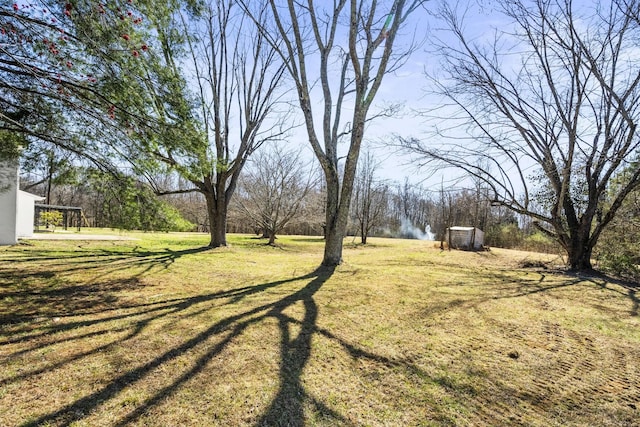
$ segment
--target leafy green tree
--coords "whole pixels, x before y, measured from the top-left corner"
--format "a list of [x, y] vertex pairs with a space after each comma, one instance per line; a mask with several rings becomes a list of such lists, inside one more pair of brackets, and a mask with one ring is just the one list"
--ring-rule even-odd
[[[15, 154], [18, 143], [39, 140], [76, 153], [118, 176], [117, 168], [128, 160], [137, 174], [151, 175], [155, 168], [175, 170], [192, 183], [191, 191], [201, 192], [206, 197], [211, 233], [211, 246], [226, 245], [226, 211], [241, 170], [249, 155], [264, 142], [279, 138], [284, 132], [284, 116], [273, 118], [271, 114], [278, 96], [276, 89], [283, 73], [284, 65], [251, 22], [244, 17], [234, 1], [208, 2], [169, 0], [116, 0], [104, 3], [85, 0], [44, 0], [37, 6], [3, 1], [0, 11], [0, 65], [7, 77], [0, 82], [0, 128], [8, 135], [23, 135], [22, 139], [11, 136], [12, 149], [7, 151]], [[172, 190], [155, 188], [160, 194]]]
[[63, 215], [61, 211], [56, 210], [53, 210], [40, 213], [40, 222], [45, 224], [47, 227], [51, 226], [54, 232], [56, 227], [62, 225], [63, 221]]
[[[3, 146], [12, 148], [14, 154], [17, 145], [27, 145], [30, 141], [39, 140], [79, 154], [104, 166], [108, 164], [103, 146], [105, 128], [115, 127], [115, 112], [121, 108], [109, 87], [119, 87], [121, 76], [128, 75], [127, 70], [138, 63], [148, 48], [144, 41], [145, 35], [142, 13], [150, 2], [146, 0], [101, 2], [78, 0], [43, 0], [37, 3], [3, 0], [0, 4], [0, 61], [3, 77], [0, 81], [0, 127]], [[22, 138], [6, 137], [13, 134]]]
[[93, 198], [98, 205], [96, 211], [100, 216], [94, 219], [98, 226], [109, 227], [130, 230], [157, 231], [192, 231], [195, 226], [183, 218], [177, 210], [167, 202], [160, 199], [148, 185], [133, 177], [127, 176], [114, 177], [112, 173], [107, 173], [94, 169], [90, 169], [85, 172], [88, 184], [85, 191]]

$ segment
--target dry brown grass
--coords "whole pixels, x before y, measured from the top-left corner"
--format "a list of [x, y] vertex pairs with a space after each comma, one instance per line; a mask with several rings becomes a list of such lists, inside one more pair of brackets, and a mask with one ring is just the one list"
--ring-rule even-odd
[[0, 249], [0, 425], [148, 426], [167, 425], [355, 425], [383, 426], [498, 425], [567, 426], [640, 425], [640, 324], [637, 288], [600, 277], [565, 275], [553, 269], [554, 260], [529, 253], [494, 249], [488, 252], [439, 251], [432, 242], [372, 239], [370, 246], [346, 245], [345, 263], [333, 271], [315, 269], [323, 251], [320, 238], [282, 237], [276, 249], [246, 236], [232, 236], [230, 248], [205, 250], [206, 235], [135, 235], [142, 240], [125, 242], [40, 242]]

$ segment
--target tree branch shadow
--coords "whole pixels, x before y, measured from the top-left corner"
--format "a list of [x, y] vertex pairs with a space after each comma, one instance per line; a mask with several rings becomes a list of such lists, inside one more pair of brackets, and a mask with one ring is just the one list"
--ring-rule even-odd
[[[304, 406], [305, 400], [310, 400], [322, 416], [328, 417], [345, 424], [349, 421], [341, 415], [315, 399], [309, 396], [301, 382], [303, 371], [311, 356], [312, 338], [317, 329], [318, 308], [313, 296], [334, 272], [334, 268], [325, 267], [317, 270], [316, 275], [305, 288], [283, 299], [272, 308], [266, 315], [277, 318], [280, 332], [280, 366], [279, 370], [280, 384], [279, 389], [271, 404], [257, 423], [258, 426], [281, 426], [304, 425]], [[304, 319], [300, 322], [284, 314], [284, 309], [300, 301], [304, 306]], [[300, 324], [300, 330], [296, 336], [292, 338], [290, 326], [295, 323]]]
[[[170, 378], [170, 384], [155, 390], [153, 394], [117, 421], [117, 426], [135, 424], [152, 409], [159, 405], [207, 367], [210, 361], [226, 349], [252, 325], [268, 319], [275, 319], [278, 325], [280, 354], [278, 375], [279, 385], [277, 392], [256, 422], [255, 426], [285, 426], [306, 424], [305, 412], [310, 407], [330, 424], [353, 425], [352, 421], [308, 392], [303, 382], [304, 371], [312, 357], [312, 340], [314, 336], [321, 336], [338, 343], [353, 359], [365, 359], [389, 367], [402, 369], [420, 378], [429, 376], [410, 360], [391, 358], [370, 352], [344, 340], [329, 331], [318, 326], [318, 306], [314, 298], [323, 285], [334, 273], [334, 269], [319, 269], [310, 273], [283, 280], [263, 283], [187, 298], [178, 298], [140, 304], [128, 304], [100, 311], [111, 314], [100, 318], [47, 326], [44, 332], [20, 338], [20, 342], [33, 339], [34, 345], [25, 351], [32, 351], [50, 343], [43, 343], [40, 338], [60, 332], [101, 324], [116, 320], [133, 319], [129, 332], [122, 337], [84, 353], [76, 354], [44, 368], [39, 368], [2, 381], [17, 382], [80, 360], [88, 355], [128, 341], [140, 335], [151, 321], [177, 313], [193, 316], [211, 309], [211, 302], [226, 298], [225, 304], [235, 304], [250, 296], [290, 282], [308, 280], [303, 287], [278, 299], [227, 317], [211, 325], [205, 330], [158, 355], [153, 359], [112, 379], [100, 389], [25, 424], [25, 426], [48, 425], [67, 425], [86, 418], [106, 401], [114, 399], [127, 388], [139, 383], [156, 369], [191, 351], [197, 346], [204, 345], [209, 346], [185, 370]], [[607, 280], [572, 277], [560, 283], [550, 283], [543, 276], [517, 281], [513, 292], [500, 298], [511, 298], [555, 290], [588, 280], [597, 285], [607, 287]], [[286, 310], [297, 304], [303, 308], [302, 320], [286, 315]], [[633, 311], [638, 312], [638, 299], [635, 287], [627, 287], [628, 295], [634, 303]], [[514, 284], [513, 276], [506, 275], [495, 278]], [[154, 257], [140, 260], [145, 263], [154, 263]], [[82, 340], [83, 334], [72, 338], [62, 338]], [[161, 260], [168, 256], [161, 251]], [[72, 295], [63, 291], [60, 296]], [[624, 292], [616, 287], [615, 292]], [[487, 299], [497, 297], [488, 295]], [[448, 386], [444, 380], [442, 386]]]
[[[132, 289], [140, 285], [140, 277], [156, 268], [168, 268], [180, 257], [199, 253], [211, 249], [206, 247], [198, 247], [175, 251], [168, 248], [158, 251], [138, 251], [136, 246], [132, 251], [110, 251], [102, 249], [80, 252], [60, 257], [53, 257], [45, 253], [41, 255], [16, 259], [22, 262], [28, 261], [32, 267], [19, 270], [12, 268], [0, 268], [0, 284], [7, 282], [10, 286], [0, 288], [0, 300], [7, 299], [14, 301], [12, 313], [0, 313], [0, 324], [7, 325], [29, 322], [44, 315], [63, 316], [68, 313], [79, 314], [90, 314], [103, 311], [107, 307], [115, 305], [114, 291]], [[93, 276], [91, 282], [81, 284], [71, 282], [60, 273], [68, 274], [76, 271], [92, 271], [101, 273]], [[137, 267], [143, 268], [125, 279], [121, 278], [109, 280], [105, 278], [114, 272], [128, 270]], [[33, 280], [44, 280], [54, 285], [43, 288], [34, 288], [22, 285]], [[56, 309], [51, 313], [42, 312], [43, 307]]]
[[[176, 391], [179, 387], [204, 369], [208, 362], [225, 348], [234, 338], [238, 336], [249, 326], [270, 317], [278, 318], [281, 334], [280, 389], [259, 425], [302, 425], [304, 418], [303, 402], [306, 393], [300, 382], [303, 369], [311, 355], [311, 338], [316, 329], [316, 323], [318, 312], [313, 296], [333, 273], [334, 268], [320, 268], [310, 274], [291, 280], [312, 279], [305, 287], [271, 304], [265, 305], [251, 311], [252, 314], [268, 309], [263, 315], [239, 321], [245, 314], [231, 322], [235, 324], [229, 334], [196, 361], [191, 369], [185, 372], [170, 385], [159, 391], [115, 425], [119, 427], [126, 426], [138, 419], [148, 410]], [[282, 311], [300, 301], [304, 303], [305, 313], [301, 331], [295, 338], [291, 339], [289, 329], [290, 318], [284, 315]], [[317, 400], [311, 399], [312, 403], [324, 414], [344, 422], [346, 419]]]
[[[630, 312], [630, 316], [639, 316], [640, 304], [640, 299], [637, 293], [640, 287], [639, 283], [616, 278], [595, 271], [590, 274], [580, 276], [583, 280], [587, 280], [603, 289], [624, 295], [631, 301], [632, 305]], [[615, 289], [607, 285], [616, 285], [623, 289]]]
[[[638, 317], [640, 309], [640, 299], [638, 295], [639, 283], [618, 279], [596, 271], [584, 272], [573, 272], [562, 270], [552, 271], [546, 270], [532, 269], [525, 272], [532, 272], [540, 275], [539, 279], [531, 278], [513, 278], [510, 274], [503, 272], [494, 273], [489, 275], [485, 273], [484, 276], [493, 279], [489, 284], [481, 283], [488, 290], [482, 298], [477, 298], [475, 302], [493, 299], [508, 299], [540, 294], [571, 287], [583, 283], [590, 283], [602, 289], [624, 295], [633, 304], [629, 314]], [[564, 279], [558, 283], [549, 282], [549, 276], [560, 277]], [[615, 285], [619, 288], [612, 287], [607, 285]], [[492, 295], [492, 291], [497, 295]]]
[[[53, 412], [41, 416], [36, 419], [26, 422], [22, 426], [55, 425], [67, 425], [83, 419], [104, 402], [114, 398], [126, 388], [142, 380], [157, 368], [175, 359], [215, 336], [223, 336], [220, 340], [194, 362], [193, 367], [183, 373], [169, 385], [161, 389], [118, 422], [116, 425], [123, 426], [134, 422], [150, 409], [172, 394], [183, 384], [203, 369], [211, 359], [222, 351], [249, 326], [270, 317], [277, 317], [281, 322], [289, 323], [282, 311], [301, 300], [305, 307], [305, 326], [299, 336], [290, 341], [287, 334], [283, 334], [282, 348], [292, 348], [294, 352], [288, 352], [281, 357], [281, 391], [301, 388], [300, 375], [310, 355], [310, 339], [314, 329], [318, 311], [312, 297], [333, 272], [333, 270], [321, 269], [305, 275], [283, 280], [210, 295], [182, 300], [174, 306], [174, 310], [183, 310], [198, 303], [225, 296], [236, 302], [247, 296], [282, 284], [300, 280], [312, 279], [305, 287], [274, 302], [268, 303], [218, 321], [205, 330], [162, 354], [152, 360], [113, 379], [105, 386], [95, 392], [78, 399]], [[289, 419], [302, 420], [302, 405], [295, 403], [290, 393], [278, 393], [272, 408], [279, 407], [283, 404], [293, 404]], [[147, 321], [141, 321], [136, 330], [128, 334], [124, 339], [129, 339], [140, 333]], [[291, 374], [285, 374], [285, 366], [295, 360]], [[79, 358], [74, 357], [60, 363], [69, 363]], [[37, 370], [26, 375], [36, 375], [41, 370]], [[163, 316], [169, 313], [161, 313], [151, 318]], [[317, 403], [316, 407], [323, 408], [322, 403]], [[339, 413], [331, 416], [340, 418]], [[114, 341], [106, 345], [115, 345]], [[331, 410], [324, 411], [331, 415]]]
[[[114, 316], [105, 316], [98, 319], [86, 320], [61, 324], [52, 324], [39, 333], [13, 339], [2, 341], [2, 344], [13, 344], [18, 342], [33, 341], [34, 345], [9, 355], [14, 358], [63, 342], [82, 340], [108, 332], [113, 334], [114, 330], [107, 327], [98, 331], [60, 339], [46, 340], [47, 337], [66, 331], [72, 331], [102, 324], [106, 325], [112, 321], [132, 320], [143, 315], [143, 318], [134, 322], [132, 327], [120, 328], [121, 331], [134, 329], [124, 337], [93, 349], [66, 358], [54, 364], [44, 367], [27, 371], [13, 377], [0, 378], [0, 386], [32, 377], [50, 370], [58, 368], [100, 351], [103, 351], [132, 339], [141, 334], [147, 325], [154, 321], [170, 315], [180, 313], [199, 305], [222, 299], [229, 299], [223, 304], [228, 305], [236, 303], [248, 296], [300, 279], [301, 278], [293, 278], [250, 286], [246, 286], [199, 296], [187, 298], [176, 298], [152, 303], [124, 305], [103, 312], [115, 311]], [[189, 313], [189, 316], [195, 316], [212, 308], [204, 304], [199, 310]], [[132, 312], [122, 314], [123, 309]]]

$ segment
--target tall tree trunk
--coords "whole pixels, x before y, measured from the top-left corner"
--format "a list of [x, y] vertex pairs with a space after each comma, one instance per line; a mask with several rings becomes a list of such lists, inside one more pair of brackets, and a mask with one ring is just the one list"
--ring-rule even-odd
[[577, 247], [572, 248], [568, 255], [569, 261], [569, 266], [571, 270], [581, 271], [585, 271], [592, 270], [591, 257], [593, 248], [585, 246], [578, 245]]
[[569, 267], [572, 270], [580, 271], [581, 270], [585, 271], [592, 270], [591, 258], [593, 249], [593, 245], [590, 238], [590, 221], [589, 226], [582, 224], [576, 233], [572, 235], [570, 245], [567, 249]]
[[343, 240], [346, 235], [346, 231], [350, 206], [351, 189], [347, 187], [348, 178], [343, 179], [342, 193], [340, 196], [340, 202], [336, 204], [330, 219], [329, 210], [330, 204], [327, 202], [327, 216], [326, 239], [324, 257], [322, 265], [328, 267], [333, 267], [339, 265], [342, 261], [342, 256]]
[[326, 236], [324, 256], [322, 266], [331, 267], [339, 265], [342, 261], [342, 252], [344, 235], [344, 231], [339, 229], [334, 223], [332, 226], [327, 226], [326, 231]]
[[362, 222], [361, 220], [360, 232], [361, 230], [361, 242], [363, 245], [367, 243], [367, 237], [368, 233], [367, 228], [364, 223], [364, 217]]
[[216, 247], [227, 246], [226, 237], [227, 213], [226, 208], [217, 211], [213, 219], [214, 227], [211, 231], [211, 241], [209, 245], [211, 247]]
[[364, 124], [366, 111], [362, 108], [354, 113], [354, 126], [351, 136], [351, 146], [345, 164], [342, 182], [340, 183], [337, 172], [337, 159], [335, 163], [336, 168], [331, 170], [331, 174], [327, 174], [327, 233], [323, 263], [322, 266], [333, 267], [339, 265], [342, 261], [342, 254], [343, 242], [346, 232], [349, 212], [361, 143], [364, 135]]
[[213, 194], [205, 194], [210, 230], [210, 240], [209, 247], [215, 248], [216, 247], [227, 246], [226, 237], [227, 213], [227, 207], [224, 201], [224, 196], [216, 198]]
[[332, 159], [334, 167], [325, 170], [327, 186], [327, 225], [325, 250], [322, 265], [328, 267], [335, 267], [342, 262], [343, 241], [346, 234], [350, 206], [357, 167], [357, 163], [364, 132], [365, 110], [362, 108], [354, 113], [354, 126], [351, 136], [351, 146], [345, 164], [342, 179], [340, 182], [337, 165], [337, 158]]
[[[51, 156], [49, 159], [47, 175], [47, 176], [46, 198], [45, 203], [51, 205], [52, 203], [51, 199], [52, 183], [54, 170], [53, 163], [53, 159]], [[47, 227], [48, 229], [48, 225], [47, 223]]]
[[325, 173], [327, 186], [325, 238], [325, 244], [324, 257], [322, 263], [323, 266], [331, 267], [339, 265], [342, 261], [342, 253], [344, 233], [346, 226], [346, 220], [344, 226], [341, 227], [340, 216], [340, 187], [337, 172], [335, 169]]
[[[398, 0], [381, 8], [374, 2], [350, 1], [342, 0], [338, 1], [319, 7], [310, 2], [288, 1], [287, 8], [274, 0], [270, 0], [268, 8], [273, 17], [278, 34], [274, 34], [272, 26], [263, 27], [261, 33], [268, 34], [267, 40], [287, 62], [287, 68], [295, 84], [299, 102], [312, 148], [323, 169], [327, 184], [326, 239], [323, 266], [332, 267], [340, 264], [356, 168], [368, 111], [380, 87], [384, 75], [407, 58], [412, 48], [392, 55], [395, 37], [406, 18], [421, 5], [422, 1], [413, 1], [409, 6], [405, 0]], [[338, 144], [344, 135], [341, 130], [345, 124], [341, 117], [346, 103], [352, 103], [353, 116], [350, 142], [342, 181], [338, 176]], [[322, 115], [322, 142], [314, 123]], [[348, 47], [336, 41], [348, 37]], [[318, 73], [308, 72], [315, 64], [319, 66]], [[343, 61], [340, 68], [334, 66], [337, 57]], [[254, 2], [245, 1], [245, 10], [251, 10], [247, 5]], [[387, 21], [379, 28], [385, 16]], [[317, 104], [317, 114], [312, 113]]]

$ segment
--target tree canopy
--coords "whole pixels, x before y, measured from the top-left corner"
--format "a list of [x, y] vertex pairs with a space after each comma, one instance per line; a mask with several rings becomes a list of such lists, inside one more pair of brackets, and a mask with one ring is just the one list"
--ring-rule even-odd
[[99, 145], [106, 141], [105, 131], [112, 123], [118, 106], [112, 90], [106, 90], [121, 85], [121, 76], [129, 74], [126, 70], [135, 66], [148, 49], [142, 34], [144, 2], [110, 2], [104, 5], [93, 1], [66, 1], [44, 0], [39, 2], [3, 1], [0, 10], [0, 67], [3, 77], [0, 81], [0, 129], [7, 154], [14, 154], [17, 146], [27, 146], [31, 141], [38, 140], [81, 154], [97, 163], [107, 164]]

